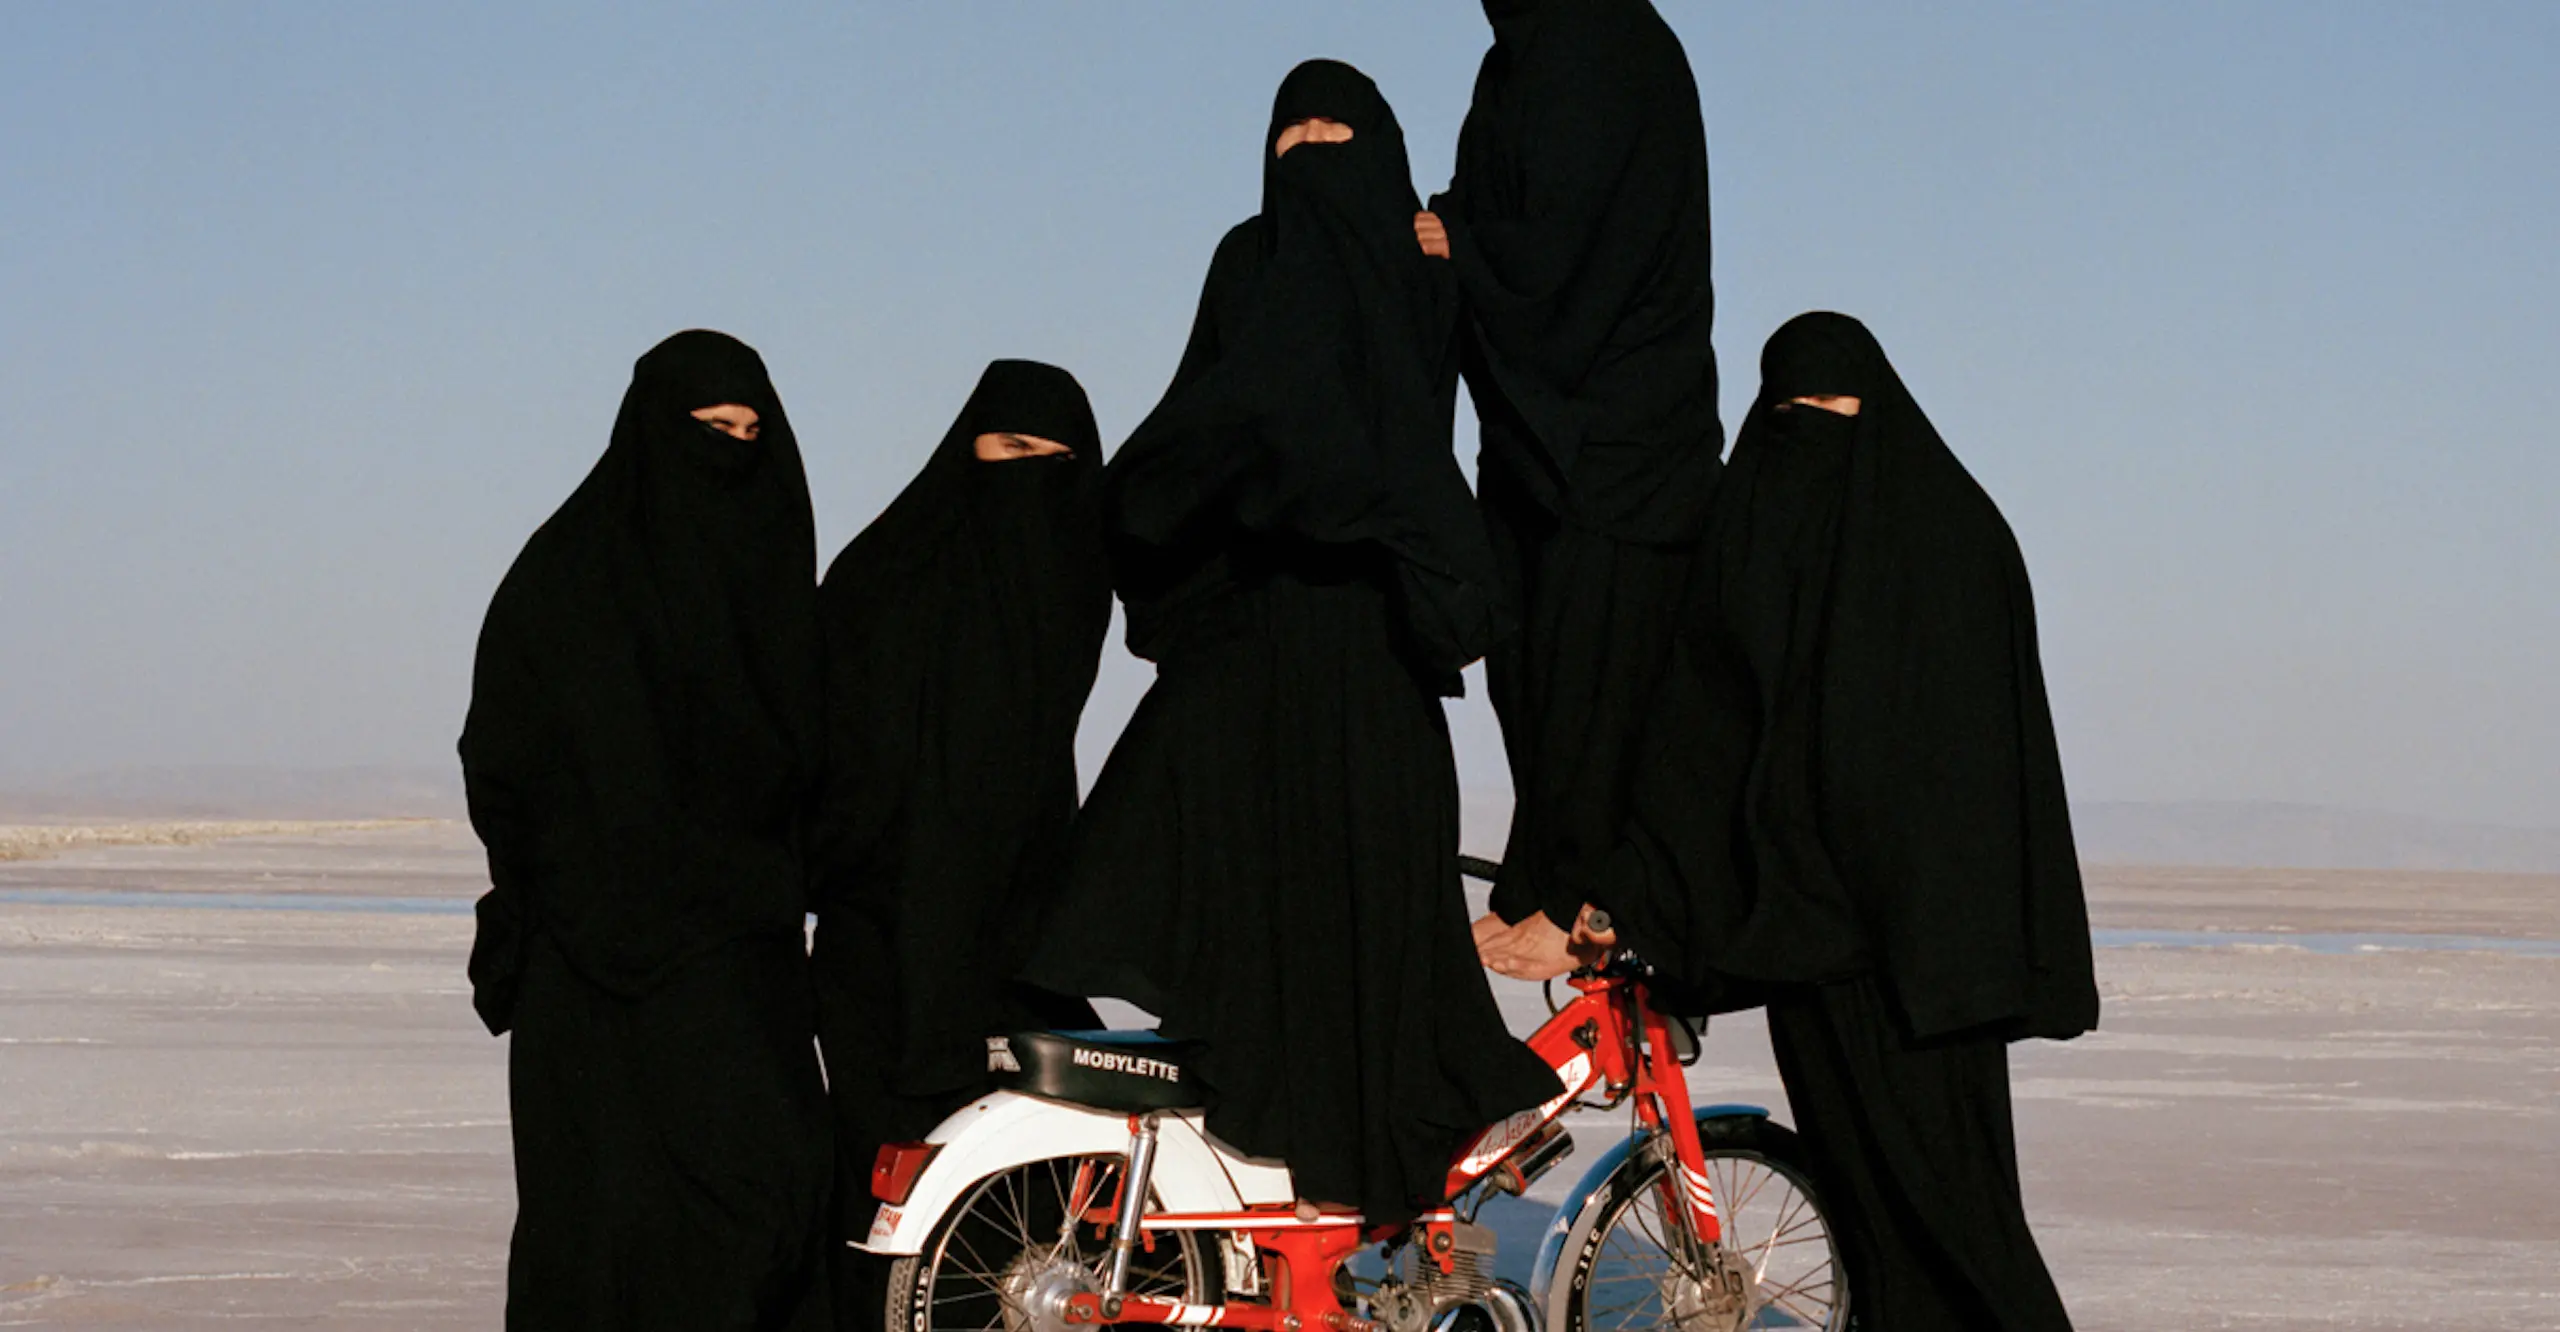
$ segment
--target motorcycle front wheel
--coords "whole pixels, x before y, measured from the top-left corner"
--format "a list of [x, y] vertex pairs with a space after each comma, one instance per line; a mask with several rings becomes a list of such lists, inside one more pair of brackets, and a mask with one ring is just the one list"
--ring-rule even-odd
[[1567, 1245], [1571, 1258], [1549, 1300], [1552, 1332], [1842, 1332], [1849, 1327], [1849, 1296], [1840, 1237], [1811, 1179], [1797, 1135], [1756, 1115], [1727, 1115], [1699, 1120], [1703, 1163], [1721, 1217], [1722, 1235], [1714, 1245], [1700, 1245], [1687, 1221], [1669, 1151], [1650, 1147], [1634, 1152], [1608, 1180]]

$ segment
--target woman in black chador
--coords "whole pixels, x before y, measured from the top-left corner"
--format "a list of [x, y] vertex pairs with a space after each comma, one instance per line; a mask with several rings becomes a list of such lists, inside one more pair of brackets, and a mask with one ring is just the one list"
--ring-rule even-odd
[[1506, 592], [1521, 610], [1522, 630], [1492, 652], [1487, 671], [1518, 799], [1491, 916], [1477, 923], [1487, 962], [1541, 955], [1558, 959], [1583, 902], [1574, 881], [1607, 853], [1625, 816], [1645, 714], [1677, 621], [1680, 591], [1719, 468], [1707, 147], [1697, 90], [1681, 44], [1646, 0], [1484, 0], [1496, 37], [1480, 68], [1449, 187], [1420, 226], [1450, 252], [1468, 310], [1467, 377], [1482, 425], [1478, 487]]
[[1312, 60], [1281, 85], [1265, 144], [1263, 209], [1220, 242], [1174, 384], [1106, 470], [1106, 512], [1133, 651], [1158, 663], [1158, 679], [1118, 743], [1084, 811], [1067, 908], [1057, 912], [1031, 976], [1054, 989], [1126, 997], [1163, 1016], [1166, 1034], [1206, 1039], [1199, 1067], [1215, 1090], [1208, 1127], [1236, 1149], [1289, 1162], [1301, 1197], [1395, 1218], [1436, 1194], [1461, 1136], [1556, 1093], [1555, 1076], [1506, 1032], [1470, 948], [1455, 860], [1458, 806], [1442, 699], [1497, 631], [1484, 534], [1450, 450], [1456, 296], [1444, 263], [1421, 254], [1401, 130], [1372, 82], [1346, 64]]
[[470, 970], [478, 1011], [494, 1034], [511, 1031], [510, 1094], [519, 1207], [508, 1266], [509, 1329], [765, 1329], [824, 1325], [819, 1265], [831, 1158], [802, 931], [805, 891], [800, 827], [821, 750], [813, 526], [800, 455], [760, 358], [734, 338], [696, 330], [671, 337], [639, 360], [604, 455], [570, 499], [534, 534], [499, 588], [484, 622], [461, 753], [472, 820], [487, 848], [493, 889], [482, 898]]
[[843, 1245], [865, 1235], [874, 1210], [867, 1173], [881, 1144], [916, 1139], [987, 1088], [987, 1038], [1029, 1028], [1099, 1026], [1090, 1006], [1013, 984], [1059, 876], [1079, 794], [1073, 744], [1110, 618], [1111, 594], [1101, 535], [1098, 433], [1084, 391], [1067, 371], [1043, 363], [995, 361], [918, 477], [832, 564], [819, 595], [826, 644], [830, 771], [815, 835], [818, 921], [814, 948], [822, 1042], [837, 1123], [836, 1314], [844, 1327], [877, 1326], [886, 1295], [882, 1260]]
[[2086, 910], [2040, 663], [2026, 566], [2001, 514], [1935, 433], [1865, 327], [1843, 315], [1815, 313], [1792, 320], [1766, 346], [1762, 388], [1717, 496], [1690, 590], [1690, 610], [1651, 720], [1651, 743], [1627, 833], [1587, 890], [1644, 957], [1733, 1004], [1766, 995], [1771, 1036], [1796, 1122], [1827, 1172], [1836, 1213], [1854, 1222], [1853, 1294], [1882, 1329], [2066, 1329], [2069, 1322], [2022, 1214], [2005, 1048], [2022, 1037], [2066, 1039], [2094, 1028], [2098, 1014]]

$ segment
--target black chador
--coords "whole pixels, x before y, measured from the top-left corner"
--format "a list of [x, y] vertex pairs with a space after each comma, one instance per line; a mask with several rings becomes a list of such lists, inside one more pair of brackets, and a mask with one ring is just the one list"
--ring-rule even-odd
[[1766, 995], [1772, 1039], [1797, 1124], [1827, 1169], [1837, 1211], [1859, 1225], [1855, 1294], [1882, 1328], [2063, 1329], [2069, 1324], [2022, 1213], [2004, 1046], [2022, 1037], [2070, 1038], [2095, 1026], [2098, 1010], [2086, 913], [2023, 559], [1999, 511], [1941, 441], [1862, 324], [1841, 315], [1811, 313], [1782, 327], [1763, 353], [1763, 386], [1714, 503], [1626, 835], [1591, 885], [1627, 943], [1683, 980], [1729, 996]]
[[1514, 922], [1537, 910], [1566, 925], [1582, 905], [1576, 878], [1609, 849], [1626, 808], [1637, 736], [1675, 624], [1680, 586], [1720, 464], [1706, 142], [1695, 83], [1680, 43], [1646, 0], [1485, 0], [1496, 38], [1478, 75], [1449, 190], [1432, 201], [1446, 228], [1468, 311], [1467, 379], [1482, 422], [1478, 488], [1508, 597], [1521, 609], [1522, 630], [1491, 653], [1488, 675], [1517, 801], [1495, 911]]
[[[668, 339], [639, 360], [604, 455], [573, 495], [532, 537], [497, 591], [480, 636], [470, 709], [460, 747], [472, 821], [487, 848], [493, 889], [482, 898], [470, 970], [478, 1010], [493, 1033], [507, 1032], [518, 1213], [509, 1260], [507, 1326], [518, 1329], [760, 1329], [819, 1325], [825, 1316], [818, 1272], [831, 1158], [802, 933], [805, 890], [800, 831], [820, 753], [813, 527], [800, 454], [760, 358], [729, 336], [695, 330]], [[694, 418], [694, 410], [725, 404], [753, 409], [759, 433], [745, 441]]]
[[[865, 1234], [874, 1212], [867, 1173], [881, 1144], [921, 1138], [949, 1113], [987, 1090], [987, 1038], [1029, 1028], [1098, 1026], [1090, 1006], [1013, 983], [1059, 880], [1079, 794], [1073, 744], [1110, 620], [1111, 594], [1101, 534], [1099, 437], [1084, 391], [1064, 369], [1009, 359], [993, 363], [918, 477], [831, 565], [819, 594], [826, 650], [830, 769], [815, 833], [818, 919], [814, 948], [822, 1042], [838, 1129], [838, 1319], [846, 1326], [877, 1326], [885, 1294], [875, 1262], [840, 1245]], [[1066, 453], [981, 458], [976, 441], [988, 436], [1026, 436], [1067, 447]]]
[[[1506, 1032], [1471, 948], [1456, 869], [1457, 791], [1441, 699], [1497, 631], [1486, 541], [1450, 449], [1456, 301], [1447, 266], [1420, 253], [1401, 129], [1372, 83], [1347, 65], [1314, 60], [1283, 82], [1264, 144], [1263, 210], [1221, 241], [1175, 382], [1106, 471], [1106, 508], [1131, 648], [1159, 670], [1087, 803], [1072, 866], [1071, 903], [1047, 934], [1032, 976], [1058, 989], [1123, 996], [1163, 1016], [1166, 1033], [1208, 1041], [1200, 1067], [1217, 1093], [1208, 1126], [1238, 1150], [1289, 1161], [1302, 1197], [1392, 1218], [1435, 1196], [1462, 1135], [1556, 1093], [1555, 1076]], [[1350, 127], [1353, 138], [1274, 151], [1287, 127], [1314, 117]]]

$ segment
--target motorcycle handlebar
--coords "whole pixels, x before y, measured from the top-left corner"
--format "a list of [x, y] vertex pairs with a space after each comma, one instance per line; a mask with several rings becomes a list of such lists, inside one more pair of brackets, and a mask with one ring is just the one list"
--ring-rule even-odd
[[[1630, 948], [1620, 947], [1612, 951], [1606, 963], [1598, 969], [1585, 969], [1590, 975], [1631, 975], [1641, 978], [1650, 976], [1653, 968]], [[1463, 854], [1455, 857], [1461, 876], [1489, 883], [1495, 882], [1502, 868], [1500, 862]]]

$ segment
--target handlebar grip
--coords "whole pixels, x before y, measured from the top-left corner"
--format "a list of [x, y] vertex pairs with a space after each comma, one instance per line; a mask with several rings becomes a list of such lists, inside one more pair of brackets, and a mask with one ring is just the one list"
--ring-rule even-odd
[[1464, 876], [1490, 883], [1495, 881], [1502, 868], [1499, 862], [1461, 854], [1456, 858], [1459, 871]]

